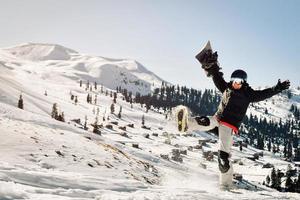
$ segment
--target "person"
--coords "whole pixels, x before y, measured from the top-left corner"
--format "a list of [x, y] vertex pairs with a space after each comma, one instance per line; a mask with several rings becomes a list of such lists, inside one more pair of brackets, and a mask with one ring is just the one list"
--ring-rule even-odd
[[244, 70], [240, 69], [235, 70], [231, 75], [230, 81], [226, 82], [223, 77], [217, 58], [218, 58], [217, 52], [213, 53], [209, 43], [209, 48], [205, 49], [196, 56], [196, 59], [200, 62], [208, 77], [211, 77], [218, 90], [222, 93], [222, 97], [216, 113], [212, 116], [206, 117], [207, 116], [195, 117], [191, 123], [196, 123], [196, 129], [202, 131], [209, 131], [217, 128], [219, 137], [218, 162], [220, 174], [220, 187], [231, 187], [233, 184], [233, 171], [232, 164], [230, 160], [232, 143], [233, 143], [233, 135], [238, 133], [239, 127], [246, 113], [248, 107], [251, 102], [256, 102], [264, 100], [273, 96], [289, 88], [290, 84], [289, 80], [282, 82], [278, 80], [277, 84], [273, 87], [261, 90], [255, 90], [251, 88], [247, 81], [247, 74]]

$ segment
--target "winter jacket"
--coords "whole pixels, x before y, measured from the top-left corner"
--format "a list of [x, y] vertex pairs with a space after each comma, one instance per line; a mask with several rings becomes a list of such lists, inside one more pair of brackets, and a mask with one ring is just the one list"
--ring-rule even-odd
[[218, 71], [212, 74], [212, 78], [216, 87], [222, 92], [222, 98], [217, 111], [215, 115], [220, 122], [224, 122], [233, 126], [237, 128], [239, 127], [250, 103], [255, 102], [261, 101], [271, 97], [276, 94], [281, 93], [275, 87], [269, 88], [262, 90], [253, 90], [247, 83], [243, 83], [242, 87], [238, 90], [234, 90], [232, 87], [232, 82], [226, 82], [223, 77], [221, 72]]

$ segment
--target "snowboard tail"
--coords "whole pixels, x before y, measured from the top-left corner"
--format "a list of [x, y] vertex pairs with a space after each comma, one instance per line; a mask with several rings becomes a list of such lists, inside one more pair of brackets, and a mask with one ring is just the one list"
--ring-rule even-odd
[[182, 132], [186, 132], [188, 129], [188, 122], [189, 112], [187, 107], [183, 106], [178, 106], [176, 109], [176, 115], [177, 125], [178, 131]]

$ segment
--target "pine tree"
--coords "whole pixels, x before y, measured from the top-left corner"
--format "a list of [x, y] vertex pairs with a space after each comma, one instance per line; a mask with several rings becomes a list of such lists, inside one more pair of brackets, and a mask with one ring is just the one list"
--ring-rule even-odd
[[119, 117], [121, 120], [122, 107], [121, 105], [120, 108], [118, 115], [118, 119]]
[[269, 175], [267, 175], [266, 180], [266, 185], [269, 186], [271, 180]]
[[95, 90], [97, 90], [97, 82], [95, 80], [94, 85]]
[[295, 188], [296, 192], [300, 193], [300, 173], [298, 170], [298, 176], [297, 180], [295, 184]]
[[268, 146], [268, 151], [271, 151], [271, 139], [269, 139]]
[[144, 127], [145, 123], [145, 118], [143, 114], [142, 116], [142, 124]]
[[291, 192], [293, 192], [294, 188], [293, 187], [293, 182], [291, 178], [292, 174], [291, 172], [292, 168], [291, 170], [291, 165], [289, 164], [288, 163], [286, 175], [286, 180], [285, 185], [286, 191]]
[[47, 91], [46, 89], [44, 95], [47, 96]]
[[87, 121], [88, 119], [86, 114], [85, 117], [85, 121], [84, 126], [84, 130], [88, 130], [87, 125]]
[[63, 111], [61, 114], [61, 121], [64, 122], [65, 122], [65, 116]]
[[116, 103], [117, 95], [117, 93], [115, 91], [114, 94], [113, 102]]
[[51, 117], [55, 119], [59, 118], [58, 117], [58, 110], [57, 103], [54, 103], [52, 108]]
[[75, 105], [77, 105], [78, 101], [78, 97], [76, 95], [75, 97]]
[[274, 167], [271, 172], [271, 188], [276, 188], [276, 185], [278, 181], [277, 182], [277, 178], [278, 180], [277, 175]]
[[24, 107], [22, 95], [19, 96], [18, 104], [18, 108], [23, 109], [24, 109]]
[[93, 125], [93, 133], [99, 133], [98, 119], [98, 118], [96, 115], [95, 121]]
[[89, 80], [87, 81], [86, 90], [88, 90], [90, 86]]
[[111, 113], [112, 115], [114, 113], [115, 109], [114, 103], [112, 103], [110, 107]]
[[82, 87], [82, 80], [80, 80], [80, 81], [79, 84], [80, 82], [80, 87]]
[[88, 92], [87, 99], [87, 103], [91, 103], [89, 102], [90, 100], [90, 94]]
[[97, 94], [95, 96], [94, 103], [96, 106], [97, 102]]
[[281, 176], [282, 172], [278, 169], [277, 170], [277, 181], [275, 187], [278, 191], [281, 191], [281, 182], [282, 174]]

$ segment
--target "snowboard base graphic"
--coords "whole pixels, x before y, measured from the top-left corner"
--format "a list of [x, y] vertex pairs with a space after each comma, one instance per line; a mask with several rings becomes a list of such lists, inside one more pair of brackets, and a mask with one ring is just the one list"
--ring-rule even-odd
[[186, 132], [188, 129], [188, 125], [189, 111], [187, 107], [185, 106], [180, 105], [175, 108], [175, 117], [177, 124], [178, 131], [182, 132]]

